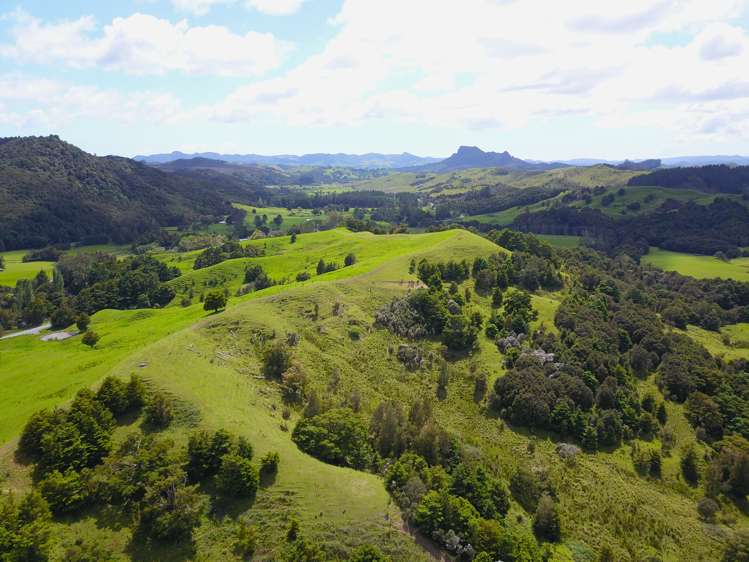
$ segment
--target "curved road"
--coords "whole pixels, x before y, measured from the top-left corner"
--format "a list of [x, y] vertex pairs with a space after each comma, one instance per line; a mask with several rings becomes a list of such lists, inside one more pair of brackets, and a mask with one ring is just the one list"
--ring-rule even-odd
[[47, 329], [51, 327], [51, 323], [45, 323], [41, 325], [30, 329], [29, 329], [9, 334], [5, 336], [0, 337], [0, 340], [3, 340], [21, 336], [30, 335], [38, 335], [42, 331]]

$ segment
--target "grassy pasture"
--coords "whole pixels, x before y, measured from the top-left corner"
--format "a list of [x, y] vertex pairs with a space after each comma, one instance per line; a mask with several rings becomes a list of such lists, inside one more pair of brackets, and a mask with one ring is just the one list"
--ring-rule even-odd
[[[687, 487], [679, 476], [680, 450], [694, 438], [679, 405], [668, 403], [669, 425], [677, 441], [658, 481], [636, 475], [627, 445], [613, 451], [580, 456], [574, 463], [563, 462], [556, 453], [556, 442], [547, 434], [515, 428], [488, 414], [473, 395], [475, 375], [485, 371], [491, 380], [504, 374], [503, 358], [492, 341], [482, 335], [475, 353], [450, 359], [447, 397], [435, 400], [439, 362], [414, 372], [405, 369], [392, 352], [403, 341], [372, 324], [374, 311], [391, 298], [404, 294], [414, 277], [407, 274], [410, 257], [466, 259], [499, 251], [495, 244], [462, 230], [419, 235], [379, 236], [336, 230], [300, 236], [293, 246], [286, 237], [252, 242], [267, 245], [266, 266], [278, 275], [291, 275], [316, 255], [332, 260], [352, 250], [360, 258], [356, 264], [318, 277], [233, 299], [227, 312], [207, 316], [198, 306], [138, 311], [103, 311], [93, 317], [93, 328], [103, 335], [98, 350], [85, 350], [78, 339], [46, 343], [30, 337], [0, 342], [0, 385], [14, 391], [0, 395], [0, 416], [10, 409], [15, 415], [0, 419], [0, 443], [17, 435], [25, 417], [40, 406], [66, 402], [80, 386], [91, 385], [109, 373], [124, 377], [135, 371], [198, 412], [191, 424], [175, 424], [166, 433], [181, 445], [195, 425], [211, 429], [223, 427], [250, 438], [258, 457], [271, 450], [281, 453], [280, 471], [274, 485], [261, 491], [253, 506], [237, 506], [239, 517], [261, 524], [261, 547], [255, 559], [277, 560], [289, 515], [299, 518], [303, 532], [345, 558], [351, 548], [364, 541], [380, 546], [397, 561], [427, 560], [427, 556], [402, 529], [401, 519], [376, 475], [325, 465], [296, 449], [289, 434], [299, 414], [285, 422], [278, 386], [260, 377], [260, 341], [271, 337], [282, 338], [293, 331], [301, 340], [293, 349], [294, 360], [305, 372], [313, 389], [335, 404], [346, 403], [353, 391], [359, 392], [365, 420], [382, 399], [394, 399], [406, 404], [421, 396], [432, 396], [438, 422], [456, 435], [464, 446], [482, 456], [493, 471], [507, 480], [521, 464], [550, 474], [557, 486], [564, 540], [553, 548], [553, 560], [593, 561], [603, 545], [615, 545], [615, 560], [643, 560], [656, 555], [665, 561], [718, 559], [728, 528], [720, 522], [707, 528], [697, 517], [696, 504], [701, 491]], [[143, 560], [237, 560], [231, 548], [233, 521], [216, 516], [205, 522], [196, 537], [194, 554], [144, 550], [137, 553]], [[56, 527], [60, 537], [69, 544], [79, 534], [101, 542], [123, 559], [136, 556], [126, 548], [131, 532], [127, 523], [115, 527], [92, 514]], [[532, 300], [540, 315], [536, 323], [550, 325], [562, 295], [538, 294]], [[0, 470], [10, 470], [9, 482], [20, 487], [29, 481], [22, 468], [12, 464], [9, 445], [0, 451]], [[529, 526], [531, 518], [513, 502], [508, 519]], [[469, 306], [488, 314], [489, 298], [474, 295]], [[640, 392], [651, 391], [663, 400], [652, 378], [641, 383]], [[426, 350], [437, 354], [439, 342], [419, 341]], [[658, 437], [640, 446], [660, 448]], [[15, 391], [33, 385], [36, 395]], [[320, 318], [311, 318], [316, 303]], [[740, 525], [746, 518], [737, 512]]]
[[54, 266], [54, 262], [45, 261], [27, 262], [22, 261], [23, 256], [27, 254], [29, 250], [14, 250], [0, 253], [4, 258], [5, 264], [5, 268], [0, 271], [0, 285], [15, 286], [18, 280], [23, 279], [31, 279], [37, 275], [40, 271], [44, 271], [51, 276]]
[[691, 276], [700, 279], [714, 278], [733, 279], [740, 281], [749, 281], [749, 258], [738, 258], [726, 262], [711, 256], [703, 256], [669, 251], [656, 248], [651, 248], [650, 252], [641, 258], [642, 262], [667, 271], [675, 271], [683, 275]]

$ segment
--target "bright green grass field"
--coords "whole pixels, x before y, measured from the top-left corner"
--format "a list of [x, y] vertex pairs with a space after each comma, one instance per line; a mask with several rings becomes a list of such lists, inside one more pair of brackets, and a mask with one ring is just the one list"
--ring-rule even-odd
[[[284, 231], [296, 226], [303, 227], [305, 226], [312, 227], [316, 224], [324, 224], [328, 219], [328, 215], [324, 213], [318, 214], [314, 214], [312, 209], [294, 209], [290, 210], [280, 207], [256, 207], [240, 204], [234, 204], [234, 206], [247, 211], [246, 219], [246, 223], [250, 228], [254, 228], [254, 218], [256, 215], [267, 215], [270, 227], [273, 229], [279, 228]], [[283, 221], [280, 227], [276, 227], [272, 222], [277, 215], [281, 215]], [[253, 208], [258, 213], [252, 214]]]
[[[5, 391], [0, 394], [0, 443], [5, 442], [19, 431], [25, 421], [35, 410], [64, 402], [72, 397], [78, 389], [98, 381], [125, 356], [193, 323], [206, 315], [199, 303], [188, 307], [171, 306], [161, 310], [150, 309], [130, 311], [105, 310], [93, 315], [91, 326], [102, 338], [96, 350], [89, 349], [76, 337], [60, 342], [42, 342], [35, 336], [21, 337], [0, 341], [0, 385]], [[341, 261], [348, 251], [355, 251], [359, 258], [355, 265], [316, 277], [305, 284], [348, 278], [368, 271], [387, 261], [404, 254], [419, 253], [449, 240], [456, 244], [465, 237], [478, 238], [463, 231], [449, 231], [418, 235], [394, 235], [376, 236], [368, 232], [355, 233], [342, 229], [300, 235], [297, 244], [290, 244], [287, 237], [257, 241], [268, 246], [269, 255], [258, 259], [273, 277], [291, 276], [321, 259]], [[241, 279], [249, 260], [231, 260], [213, 267], [192, 272], [172, 281], [176, 288], [194, 278], [200, 280], [222, 266]], [[243, 301], [287, 290], [291, 285], [279, 285], [231, 301]], [[497, 247], [479, 238], [496, 251]]]
[[740, 281], [749, 281], [749, 258], [739, 258], [725, 262], [714, 257], [688, 254], [663, 250], [656, 248], [651, 248], [650, 252], [641, 258], [642, 263], [651, 265], [667, 271], [675, 271], [683, 275], [691, 276], [700, 279], [713, 278], [734, 279]]
[[729, 361], [740, 359], [749, 360], [749, 323], [741, 323], [721, 327], [720, 332], [712, 332], [690, 324], [687, 328], [686, 333], [696, 341], [705, 347], [713, 356], [722, 356]]
[[31, 279], [38, 274], [39, 271], [44, 271], [51, 276], [55, 263], [46, 261], [32, 262], [23, 263], [22, 257], [27, 254], [29, 250], [17, 250], [0, 253], [4, 257], [5, 265], [5, 269], [0, 270], [0, 285], [15, 286], [17, 281], [21, 279]]

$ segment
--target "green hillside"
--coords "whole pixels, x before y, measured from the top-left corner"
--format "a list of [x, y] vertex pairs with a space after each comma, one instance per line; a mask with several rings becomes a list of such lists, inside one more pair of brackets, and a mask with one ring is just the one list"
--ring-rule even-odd
[[652, 248], [649, 253], [641, 258], [642, 262], [667, 271], [673, 271], [700, 279], [716, 278], [731, 279], [742, 281], [749, 281], [749, 258], [738, 258], [726, 261], [710, 256], [702, 256], [664, 250], [656, 248]]

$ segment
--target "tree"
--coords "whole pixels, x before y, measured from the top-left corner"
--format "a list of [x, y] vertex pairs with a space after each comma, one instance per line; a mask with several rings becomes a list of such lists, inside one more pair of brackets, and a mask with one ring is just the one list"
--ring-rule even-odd
[[280, 461], [280, 455], [276, 452], [269, 452], [261, 458], [260, 463], [260, 474], [264, 476], [272, 476], [278, 472], [278, 468]]
[[503, 303], [503, 295], [502, 290], [497, 286], [492, 293], [492, 307], [496, 309], [500, 308]]
[[227, 299], [223, 292], [219, 291], [213, 291], [207, 294], [204, 301], [204, 310], [209, 311], [217, 312], [220, 310], [225, 308], [227, 303]]
[[332, 464], [362, 469], [370, 465], [372, 460], [373, 452], [369, 443], [367, 428], [353, 411], [347, 408], [337, 408], [310, 418], [304, 418], [299, 421], [292, 434], [292, 438], [301, 450], [319, 459]]
[[551, 542], [557, 542], [561, 537], [561, 530], [560, 519], [556, 505], [552, 498], [547, 494], [543, 494], [539, 500], [533, 523], [533, 528], [535, 533], [538, 537]]
[[88, 346], [94, 348], [100, 339], [100, 336], [95, 332], [91, 330], [87, 330], [83, 335], [81, 340], [83, 344]]
[[87, 500], [88, 492], [81, 475], [72, 469], [68, 469], [63, 473], [57, 470], [51, 471], [39, 484], [39, 489], [42, 495], [54, 513], [59, 514], [76, 510]]
[[172, 402], [163, 392], [155, 392], [146, 406], [145, 415], [145, 419], [148, 424], [158, 428], [165, 428], [170, 424], [174, 416]]
[[216, 483], [219, 490], [225, 495], [235, 497], [252, 497], [256, 494], [259, 482], [259, 477], [257, 469], [251, 464], [250, 460], [237, 454], [230, 453], [222, 457], [221, 462], [221, 466], [216, 477]]
[[292, 244], [296, 243], [297, 239], [297, 233], [293, 231], [290, 237], [290, 243]]
[[207, 509], [208, 502], [198, 491], [196, 486], [187, 486], [184, 472], [180, 469], [172, 469], [166, 474], [154, 479], [146, 487], [142, 504], [140, 526], [145, 534], [161, 540], [173, 540], [189, 538], [193, 529], [199, 525], [202, 517]]
[[326, 266], [325, 261], [321, 258], [318, 262], [316, 269], [317, 274], [319, 275], [325, 272], [326, 270]]
[[76, 322], [76, 326], [79, 332], [86, 332], [90, 324], [90, 319], [88, 315], [84, 313], [80, 313], [77, 317], [75, 321]]
[[263, 355], [263, 373], [266, 378], [274, 379], [278, 380], [282, 378], [283, 373], [287, 371], [291, 366], [291, 362], [292, 356], [291, 352], [285, 344], [278, 342], [266, 349]]
[[279, 214], [274, 217], [273, 222], [276, 226], [278, 229], [282, 225], [284, 218]]
[[102, 383], [96, 395], [96, 399], [111, 411], [115, 415], [119, 415], [124, 413], [130, 408], [130, 403], [127, 384], [115, 377], [109, 376]]
[[680, 463], [682, 473], [686, 481], [692, 485], [696, 485], [699, 481], [700, 477], [698, 463], [697, 455], [694, 448], [690, 447], [683, 456]]
[[345, 256], [344, 263], [344, 265], [348, 267], [354, 265], [356, 262], [356, 258], [355, 254], [351, 253], [350, 253]]

